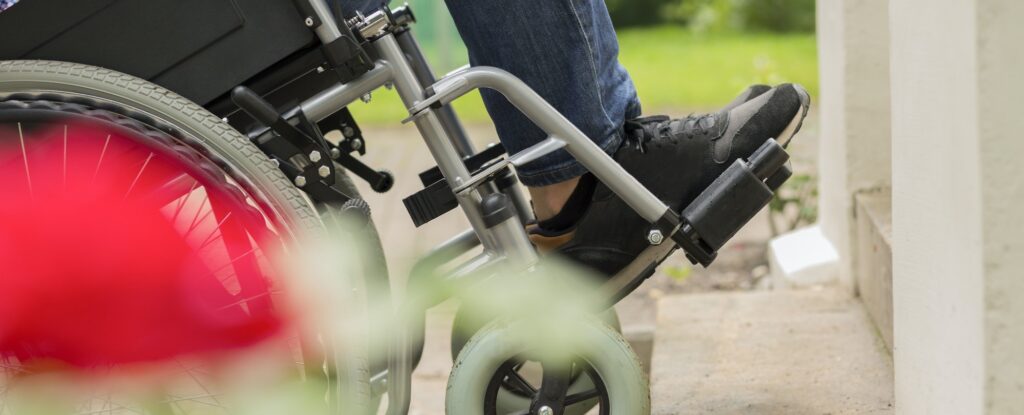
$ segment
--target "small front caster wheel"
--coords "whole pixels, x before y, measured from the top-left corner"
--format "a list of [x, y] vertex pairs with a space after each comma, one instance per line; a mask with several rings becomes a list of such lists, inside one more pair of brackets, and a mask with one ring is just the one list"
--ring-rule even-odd
[[[537, 330], [528, 323], [499, 320], [490, 324], [478, 332], [466, 345], [457, 359], [448, 382], [446, 401], [446, 415], [483, 414], [487, 415], [528, 414], [533, 400], [542, 395], [548, 396], [541, 381], [544, 375], [543, 368], [539, 363], [538, 346], [553, 346], [536, 337]], [[583, 413], [596, 406], [598, 415], [645, 415], [650, 413], [649, 385], [637, 357], [624, 338], [611, 327], [595, 319], [586, 318], [574, 323], [572, 335], [563, 337], [555, 347], [570, 354], [574, 360], [571, 366], [575, 376], [587, 377], [590, 382], [573, 382], [564, 396], [565, 414]], [[515, 408], [508, 407], [509, 402], [518, 402]]]

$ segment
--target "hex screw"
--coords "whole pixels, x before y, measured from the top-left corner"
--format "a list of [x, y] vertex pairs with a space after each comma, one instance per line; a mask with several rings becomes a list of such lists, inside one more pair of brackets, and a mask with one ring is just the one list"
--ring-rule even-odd
[[352, 139], [350, 144], [352, 149], [354, 150], [358, 150], [362, 147], [363, 143], [362, 140], [358, 139]]
[[368, 93], [360, 97], [361, 101], [365, 103], [370, 103], [372, 99], [372, 94], [370, 93]]
[[538, 409], [537, 415], [553, 415], [554, 412], [553, 409], [548, 406], [543, 406]]
[[664, 242], [664, 237], [661, 231], [657, 229], [653, 229], [648, 232], [647, 238], [648, 242], [652, 245], [659, 245]]
[[325, 178], [329, 177], [331, 173], [330, 168], [327, 166], [322, 166], [318, 168], [318, 173], [320, 177]]
[[294, 180], [294, 184], [298, 187], [303, 187], [306, 185], [307, 181], [305, 177], [301, 175], [300, 176], [296, 176]]
[[309, 158], [311, 162], [316, 163], [320, 161], [322, 157], [320, 152], [318, 151], [313, 151], [309, 154]]
[[336, 148], [331, 148], [330, 153], [331, 158], [333, 159], [337, 159], [340, 157], [341, 153], [340, 149]]
[[355, 134], [355, 130], [351, 127], [349, 126], [345, 126], [342, 130], [343, 135], [346, 137], [351, 137]]

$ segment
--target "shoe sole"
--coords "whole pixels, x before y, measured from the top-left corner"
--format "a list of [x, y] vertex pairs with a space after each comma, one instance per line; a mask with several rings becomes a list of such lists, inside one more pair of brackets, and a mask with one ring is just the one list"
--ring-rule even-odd
[[809, 109], [810, 102], [809, 94], [801, 87], [794, 85], [794, 88], [799, 88], [798, 92], [801, 96], [803, 102], [795, 116], [787, 126], [778, 136], [776, 139], [784, 148], [787, 147], [791, 140], [800, 130]]

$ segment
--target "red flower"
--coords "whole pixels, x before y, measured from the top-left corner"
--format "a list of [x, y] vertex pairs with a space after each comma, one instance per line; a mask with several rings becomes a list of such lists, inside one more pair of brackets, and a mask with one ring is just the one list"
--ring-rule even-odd
[[[265, 273], [266, 263], [258, 239], [266, 238], [266, 223], [246, 211], [223, 185], [172, 155], [138, 142], [130, 131], [80, 124], [45, 126], [28, 126], [19, 131], [0, 131], [0, 356], [13, 356], [22, 362], [37, 359], [57, 360], [80, 366], [160, 360], [181, 355], [244, 347], [278, 333], [283, 321], [270, 302], [270, 288]], [[191, 191], [169, 200], [150, 197], [176, 180], [194, 183]]]

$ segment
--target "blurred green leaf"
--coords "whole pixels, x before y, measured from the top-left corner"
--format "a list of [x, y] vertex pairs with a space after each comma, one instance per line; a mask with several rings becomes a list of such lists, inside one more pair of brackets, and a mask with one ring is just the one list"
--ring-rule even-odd
[[682, 264], [684, 265], [678, 265], [668, 266], [664, 267], [664, 273], [675, 281], [680, 283], [684, 281], [689, 278], [692, 274], [692, 268], [688, 265]]

